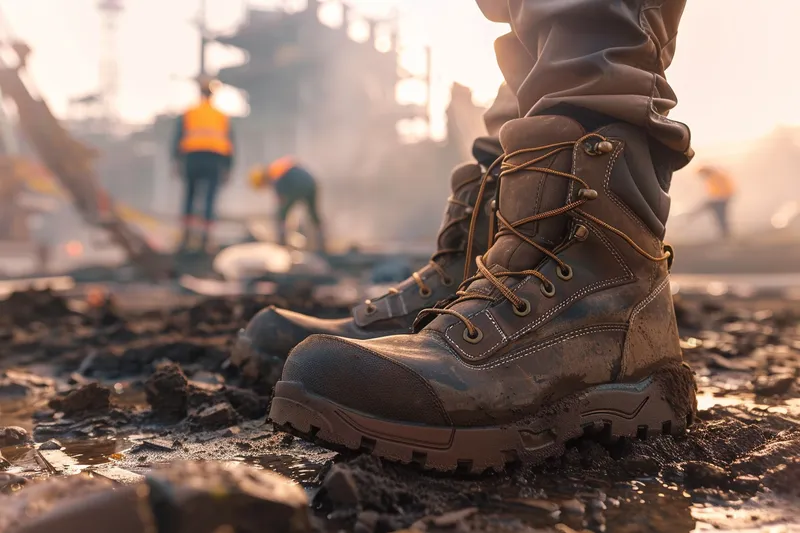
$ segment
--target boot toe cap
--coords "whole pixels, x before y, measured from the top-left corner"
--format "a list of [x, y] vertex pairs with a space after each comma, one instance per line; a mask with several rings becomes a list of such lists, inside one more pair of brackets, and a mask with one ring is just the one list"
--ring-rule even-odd
[[306, 391], [347, 408], [352, 409], [368, 416], [399, 422], [407, 422], [440, 426], [450, 426], [450, 420], [434, 390], [425, 379], [409, 367], [387, 353], [381, 353], [382, 342], [392, 337], [373, 340], [361, 341], [326, 335], [313, 335], [298, 345], [291, 353], [284, 368], [282, 381], [301, 383]]
[[248, 343], [253, 350], [262, 354], [268, 354], [285, 358], [293, 348], [311, 334], [325, 332], [335, 332], [339, 330], [344, 330], [351, 321], [350, 319], [330, 320], [320, 319], [273, 306], [269, 306], [255, 315], [240, 333], [240, 339]]

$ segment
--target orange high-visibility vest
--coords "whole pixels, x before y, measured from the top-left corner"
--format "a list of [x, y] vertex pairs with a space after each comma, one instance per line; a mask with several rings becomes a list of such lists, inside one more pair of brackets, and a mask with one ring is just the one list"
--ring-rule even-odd
[[723, 171], [715, 168], [708, 176], [706, 179], [706, 189], [709, 199], [714, 200], [728, 200], [735, 194], [735, 188], [731, 178]]
[[296, 162], [292, 156], [284, 156], [272, 162], [267, 169], [267, 175], [271, 180], [276, 181], [283, 177], [287, 172], [296, 166]]
[[185, 113], [183, 119], [183, 135], [180, 145], [181, 153], [204, 152], [211, 152], [227, 156], [232, 154], [233, 148], [230, 135], [230, 122], [227, 116], [213, 107], [208, 100], [204, 99], [200, 104]]

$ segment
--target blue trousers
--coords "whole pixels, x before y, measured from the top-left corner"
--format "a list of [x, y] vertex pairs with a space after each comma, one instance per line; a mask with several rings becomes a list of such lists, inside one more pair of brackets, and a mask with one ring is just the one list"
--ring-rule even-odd
[[181, 247], [186, 247], [193, 233], [199, 232], [201, 236], [201, 244], [205, 247], [208, 243], [211, 227], [216, 219], [216, 202], [222, 181], [227, 170], [226, 158], [213, 154], [202, 152], [187, 155], [184, 162], [184, 172], [185, 190], [183, 208], [183, 235]]

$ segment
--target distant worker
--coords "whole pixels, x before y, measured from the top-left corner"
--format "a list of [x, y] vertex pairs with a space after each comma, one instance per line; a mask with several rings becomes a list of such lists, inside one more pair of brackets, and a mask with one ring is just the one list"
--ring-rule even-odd
[[279, 202], [277, 217], [278, 237], [279, 244], [286, 245], [286, 221], [289, 213], [294, 206], [299, 203], [305, 204], [310, 218], [315, 227], [317, 236], [317, 243], [319, 250], [325, 252], [325, 240], [317, 205], [317, 187], [315, 178], [291, 156], [284, 156], [265, 166], [257, 166], [250, 172], [250, 182], [254, 189], [261, 189], [267, 187], [273, 187]]
[[183, 234], [180, 249], [185, 250], [196, 243], [194, 233], [200, 232], [200, 244], [204, 250], [209, 247], [209, 234], [216, 217], [215, 206], [221, 185], [228, 181], [233, 162], [234, 148], [234, 140], [229, 117], [214, 107], [211, 102], [214, 86], [213, 80], [208, 79], [200, 79], [201, 100], [199, 104], [185, 112], [178, 120], [173, 146], [173, 159], [175, 167], [175, 173], [185, 179], [185, 195], [182, 226]]
[[727, 240], [730, 236], [730, 228], [728, 218], [728, 212], [729, 204], [735, 193], [735, 187], [731, 178], [725, 171], [717, 167], [709, 166], [703, 166], [698, 172], [700, 176], [705, 182], [707, 198], [706, 203], [701, 207], [700, 211], [705, 210], [712, 212], [718, 223], [722, 237]]

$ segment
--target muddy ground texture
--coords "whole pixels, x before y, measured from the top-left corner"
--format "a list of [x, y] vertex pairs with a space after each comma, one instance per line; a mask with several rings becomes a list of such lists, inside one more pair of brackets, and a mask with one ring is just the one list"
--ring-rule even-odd
[[127, 316], [111, 298], [102, 303], [63, 299], [47, 292], [16, 293], [0, 307], [0, 531], [53, 531], [53, 523], [68, 523], [85, 532], [104, 531], [104, 524], [126, 531], [259, 531], [267, 521], [275, 531], [353, 531], [365, 533], [400, 531], [690, 531], [705, 524], [720, 529], [790, 531], [800, 527], [800, 302], [690, 299], [675, 302], [685, 356], [698, 376], [701, 411], [688, 436], [611, 442], [575, 441], [564, 456], [535, 467], [518, 466], [504, 473], [465, 478], [435, 475], [361, 456], [336, 453], [275, 430], [265, 419], [270, 399], [243, 386], [228, 356], [236, 332], [262, 306], [273, 304], [323, 316], [345, 316], [348, 309], [314, 301], [306, 295], [205, 300], [192, 307]]

